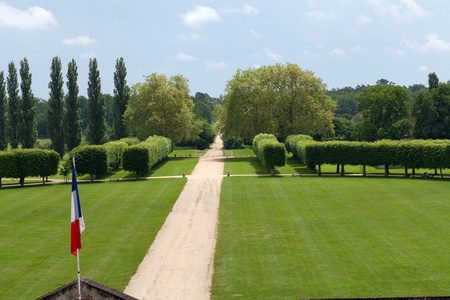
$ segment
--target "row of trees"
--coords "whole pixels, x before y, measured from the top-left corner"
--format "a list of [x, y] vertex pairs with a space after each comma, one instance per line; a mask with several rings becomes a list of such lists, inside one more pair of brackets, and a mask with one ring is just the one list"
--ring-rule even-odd
[[37, 135], [35, 115], [34, 96], [31, 89], [32, 77], [29, 67], [28, 61], [25, 57], [20, 63], [20, 67], [19, 71], [21, 80], [20, 87], [20, 95], [19, 92], [19, 83], [16, 68], [14, 62], [10, 62], [8, 66], [8, 75], [5, 84], [4, 71], [0, 72], [0, 150], [6, 149], [9, 142], [12, 148], [17, 148], [20, 142], [23, 148], [33, 148]]
[[429, 73], [428, 78], [428, 88], [423, 85], [416, 84], [408, 87], [401, 87], [385, 79], [378, 80], [375, 86], [364, 85], [358, 86], [354, 89], [349, 87], [337, 90], [333, 89], [327, 93], [337, 102], [338, 106], [333, 122], [336, 132], [335, 136], [316, 136], [317, 139], [373, 141], [381, 139], [400, 139], [406, 136], [423, 139], [445, 139], [450, 138], [450, 122], [447, 117], [450, 111], [450, 83], [439, 83], [439, 79], [435, 73]]
[[[9, 64], [6, 85], [4, 78], [4, 72], [0, 72], [0, 149], [6, 149], [9, 142], [12, 148], [16, 148], [21, 144], [23, 148], [34, 148], [37, 136], [35, 99], [31, 90], [31, 75], [27, 59], [26, 58], [20, 62], [21, 94], [19, 96], [17, 72], [13, 61]], [[80, 113], [79, 88], [77, 83], [78, 73], [75, 60], [69, 61], [67, 75], [67, 96], [63, 92], [64, 82], [62, 72], [61, 59], [57, 56], [52, 59], [49, 87], [49, 96], [47, 116], [48, 122], [48, 132], [54, 149], [62, 156], [66, 146], [69, 151], [81, 144], [82, 132], [82, 125]], [[87, 141], [92, 144], [102, 144], [105, 140], [105, 106], [101, 91], [101, 81], [96, 58], [90, 60], [89, 67], [88, 99], [89, 105], [89, 125], [87, 137]], [[126, 68], [123, 58], [116, 60], [116, 70], [114, 74], [114, 124], [113, 128], [115, 137], [119, 139], [127, 135], [125, 126], [122, 117], [128, 102], [129, 94], [129, 89], [126, 83]]]

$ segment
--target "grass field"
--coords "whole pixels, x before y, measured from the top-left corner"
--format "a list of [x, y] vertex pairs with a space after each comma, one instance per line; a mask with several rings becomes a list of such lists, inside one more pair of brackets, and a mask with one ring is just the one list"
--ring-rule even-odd
[[[257, 157], [235, 157], [225, 159], [225, 165], [224, 169], [225, 173], [229, 172], [233, 175], [238, 175], [249, 174], [256, 175], [271, 174], [265, 166], [264, 168]], [[275, 167], [275, 174], [313, 174], [313, 171], [305, 166], [300, 164], [296, 159], [291, 156], [287, 157], [286, 165], [282, 167]], [[363, 170], [362, 166], [351, 166], [347, 165], [345, 168], [345, 174], [362, 174]], [[322, 174], [336, 174], [336, 165], [322, 165]], [[366, 171], [367, 174], [384, 174], [384, 169], [377, 169], [373, 167], [367, 166]], [[416, 176], [419, 176], [425, 172], [430, 174], [434, 174], [436, 170], [426, 169], [415, 169]], [[402, 167], [398, 169], [390, 169], [390, 174], [395, 175], [403, 175], [406, 173]], [[446, 175], [450, 174], [450, 169], [444, 169], [442, 174]], [[408, 172], [411, 174], [413, 170], [409, 169]]]
[[216, 247], [212, 299], [289, 299], [323, 297], [362, 297], [432, 295], [450, 295], [450, 217], [449, 180], [430, 180], [389, 178], [293, 177], [233, 177], [224, 179], [222, 186], [218, 240]]
[[[154, 180], [88, 183], [79, 183], [80, 198], [87, 230], [81, 235], [83, 248], [80, 252], [81, 262], [81, 275], [116, 289], [123, 290], [145, 255], [185, 184], [187, 179], [152, 179]], [[0, 299], [32, 299], [43, 295], [77, 278], [77, 268], [76, 257], [70, 254], [70, 184], [54, 184], [50, 185], [19, 188], [5, 188], [0, 190]]]

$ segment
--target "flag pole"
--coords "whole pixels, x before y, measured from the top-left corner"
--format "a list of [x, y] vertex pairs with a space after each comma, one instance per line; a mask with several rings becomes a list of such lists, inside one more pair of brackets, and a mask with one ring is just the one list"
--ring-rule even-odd
[[82, 299], [81, 296], [81, 288], [80, 271], [80, 266], [79, 253], [79, 249], [77, 249], [77, 261], [78, 277], [78, 286], [79, 298], [77, 299], [81, 300]]

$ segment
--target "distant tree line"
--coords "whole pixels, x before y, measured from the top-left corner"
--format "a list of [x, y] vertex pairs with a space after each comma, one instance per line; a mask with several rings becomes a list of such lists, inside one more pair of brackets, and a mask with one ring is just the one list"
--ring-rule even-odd
[[450, 121], [448, 117], [450, 113], [450, 82], [440, 83], [436, 73], [429, 73], [428, 78], [428, 87], [421, 84], [416, 84], [406, 87], [399, 86], [385, 79], [378, 80], [374, 86], [366, 85], [359, 85], [355, 88], [347, 87], [328, 91], [328, 95], [337, 103], [338, 107], [332, 120], [336, 135], [317, 135], [313, 137], [318, 140], [374, 141], [382, 139], [391, 139], [398, 140], [403, 138], [432, 139], [450, 139]]

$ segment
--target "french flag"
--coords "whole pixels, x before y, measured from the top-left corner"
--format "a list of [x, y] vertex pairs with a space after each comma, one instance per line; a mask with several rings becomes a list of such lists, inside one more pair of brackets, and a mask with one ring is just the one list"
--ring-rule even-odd
[[78, 249], [82, 249], [81, 242], [81, 234], [84, 230], [85, 226], [82, 214], [79, 197], [75, 169], [75, 157], [73, 157], [72, 178], [72, 183], [71, 206], [71, 253], [76, 256], [77, 256]]

